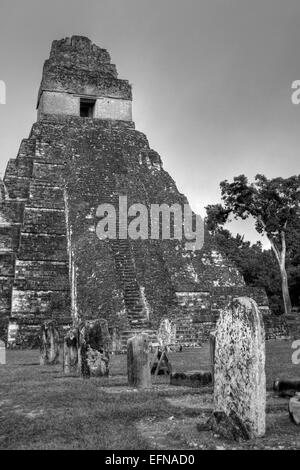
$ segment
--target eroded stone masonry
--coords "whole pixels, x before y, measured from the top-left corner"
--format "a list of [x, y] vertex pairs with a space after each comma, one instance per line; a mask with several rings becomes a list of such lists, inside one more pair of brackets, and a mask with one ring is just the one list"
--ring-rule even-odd
[[42, 321], [54, 319], [61, 328], [71, 324], [73, 319], [91, 319], [102, 318], [107, 320], [115, 349], [124, 349], [128, 338], [134, 332], [144, 331], [154, 338], [162, 319], [168, 318], [176, 323], [177, 340], [183, 345], [194, 345], [207, 338], [222, 310], [232, 297], [249, 296], [255, 299], [265, 317], [271, 317], [265, 292], [260, 289], [249, 289], [237, 269], [217, 249], [212, 238], [207, 233], [202, 251], [187, 252], [182, 240], [99, 240], [94, 229], [97, 223], [96, 210], [99, 204], [112, 202], [117, 208], [120, 195], [128, 197], [128, 208], [132, 203], [155, 204], [187, 203], [186, 197], [179, 192], [174, 181], [164, 169], [159, 154], [151, 149], [145, 135], [135, 129], [131, 114], [132, 95], [130, 82], [120, 79], [107, 51], [95, 45], [87, 38], [74, 36], [53, 42], [49, 59], [45, 63], [37, 102], [38, 120], [33, 126], [28, 139], [23, 140], [16, 159], [9, 160], [4, 179], [5, 189], [1, 190], [0, 223], [1, 295], [0, 302], [0, 336], [10, 344], [21, 347], [35, 346]]

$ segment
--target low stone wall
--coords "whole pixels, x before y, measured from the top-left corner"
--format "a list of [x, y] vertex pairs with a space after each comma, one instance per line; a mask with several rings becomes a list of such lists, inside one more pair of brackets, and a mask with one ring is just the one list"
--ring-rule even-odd
[[291, 315], [288, 315], [286, 318], [286, 322], [288, 326], [289, 330], [290, 337], [293, 339], [300, 339], [300, 312], [297, 312], [297, 311]]
[[[45, 322], [46, 318], [27, 319], [10, 319], [8, 325], [8, 329], [7, 338], [8, 336], [7, 347], [10, 349], [34, 349], [39, 348], [40, 344], [40, 333], [41, 325]], [[70, 327], [71, 323], [71, 319], [66, 317], [61, 319], [58, 321], [56, 320], [58, 332], [59, 333], [60, 343], [63, 344], [63, 340], [64, 336]]]
[[[273, 315], [270, 311], [267, 297], [263, 289], [247, 287], [242, 288], [230, 287], [228, 288], [216, 288], [209, 292], [176, 292], [178, 306], [175, 313], [172, 317], [176, 323], [177, 329], [177, 343], [185, 347], [199, 346], [203, 342], [208, 340], [210, 332], [214, 329], [220, 313], [234, 297], [248, 296], [256, 301], [263, 316], [265, 326], [266, 340], [287, 338], [290, 336], [289, 325], [285, 317]], [[298, 325], [293, 316], [294, 325]], [[299, 334], [300, 332], [300, 315], [299, 317]]]
[[263, 319], [264, 319], [265, 328], [266, 340], [277, 339], [285, 339], [290, 337], [290, 330], [287, 322], [284, 316], [270, 315], [264, 315]]

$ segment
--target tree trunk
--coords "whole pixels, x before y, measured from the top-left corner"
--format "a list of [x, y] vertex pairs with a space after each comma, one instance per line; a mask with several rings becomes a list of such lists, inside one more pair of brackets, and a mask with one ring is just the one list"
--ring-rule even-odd
[[132, 386], [140, 389], [147, 388], [151, 388], [151, 377], [149, 357], [149, 339], [148, 335], [144, 334], [139, 334], [129, 339], [127, 343], [127, 362], [128, 382], [129, 386]]
[[292, 306], [289, 291], [287, 274], [285, 266], [281, 264], [280, 268], [282, 284], [282, 293], [284, 305], [285, 315], [290, 315], [292, 310]]
[[81, 377], [86, 378], [90, 378], [90, 369], [88, 363], [87, 349], [88, 347], [87, 343], [88, 337], [86, 323], [82, 323], [79, 327], [79, 338], [78, 359], [78, 370]]
[[271, 246], [279, 265], [281, 277], [282, 285], [282, 294], [284, 305], [285, 315], [290, 315], [292, 310], [292, 306], [289, 291], [288, 282], [288, 278], [286, 270], [286, 243], [285, 230], [282, 230], [281, 235], [281, 250], [277, 247], [274, 241], [270, 237], [269, 239]]

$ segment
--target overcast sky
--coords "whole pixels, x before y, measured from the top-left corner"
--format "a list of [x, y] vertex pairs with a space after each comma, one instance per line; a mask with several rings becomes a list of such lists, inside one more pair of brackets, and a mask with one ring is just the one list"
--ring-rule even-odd
[[[52, 40], [77, 34], [87, 36], [98, 45], [107, 49], [117, 66], [120, 78], [128, 79], [133, 85], [133, 112], [137, 129], [145, 132], [152, 147], [160, 153], [165, 168], [175, 180], [180, 191], [186, 193], [193, 209], [204, 215], [203, 206], [220, 201], [219, 181], [244, 173], [251, 179], [259, 172], [271, 177], [280, 176], [285, 177], [299, 173], [300, 128], [300, 107], [291, 103], [291, 83], [300, 78], [300, 0], [294, 0], [79, 0], [0, 0], [0, 80], [5, 80], [7, 87], [7, 104], [0, 106], [0, 173], [4, 171], [8, 159], [16, 156], [21, 139], [28, 136], [31, 127], [36, 118], [35, 106], [44, 60], [48, 57]], [[257, 237], [248, 223], [233, 223], [233, 231], [246, 232], [246, 237], [254, 241]]]

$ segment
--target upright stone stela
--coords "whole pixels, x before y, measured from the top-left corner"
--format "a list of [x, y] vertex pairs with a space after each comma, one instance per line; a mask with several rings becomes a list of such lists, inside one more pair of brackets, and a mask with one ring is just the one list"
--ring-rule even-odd
[[150, 370], [149, 347], [149, 340], [148, 336], [144, 334], [140, 334], [133, 337], [128, 340], [127, 347], [127, 365], [128, 385], [133, 387], [142, 389], [145, 388], [151, 388], [151, 374]]
[[150, 148], [146, 136], [136, 130], [132, 118], [132, 95], [130, 82], [118, 78], [115, 65], [111, 64], [109, 53], [92, 43], [88, 38], [75, 36], [53, 42], [49, 59], [45, 63], [37, 102], [38, 120], [33, 126], [28, 139], [23, 140], [16, 159], [9, 160], [4, 178], [5, 190], [1, 191], [0, 210], [0, 337], [15, 345], [24, 347], [36, 345], [40, 326], [45, 320], [55, 320], [59, 327], [70, 324], [73, 320], [106, 319], [117, 344], [126, 349], [127, 339], [133, 335], [145, 331], [154, 339], [162, 318], [168, 318], [176, 324], [176, 341], [188, 346], [196, 344], [206, 338], [215, 324], [221, 310], [233, 296], [246, 295], [255, 298], [262, 309], [268, 311], [267, 297], [261, 289], [247, 289], [244, 280], [234, 265], [219, 252], [213, 239], [206, 235], [204, 248], [200, 252], [188, 253], [180, 240], [136, 240], [124, 239], [107, 241], [99, 240], [94, 232], [98, 221], [96, 211], [99, 204], [109, 203], [118, 208], [119, 196], [127, 196], [128, 207], [135, 203], [149, 204], [187, 204], [187, 199], [178, 190], [170, 175], [164, 171], [160, 156]]
[[[228, 418], [233, 413], [245, 429], [250, 438], [265, 435], [266, 417], [266, 386], [265, 363], [265, 337], [263, 320], [256, 303], [251, 299], [245, 297], [234, 299], [228, 307], [222, 312], [218, 322], [215, 337], [214, 370], [214, 413], [223, 412]], [[225, 433], [229, 433], [229, 429], [225, 429]]]

